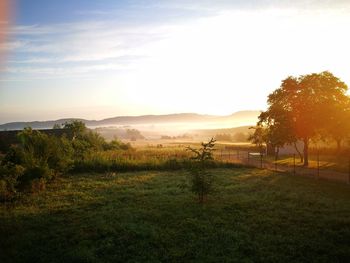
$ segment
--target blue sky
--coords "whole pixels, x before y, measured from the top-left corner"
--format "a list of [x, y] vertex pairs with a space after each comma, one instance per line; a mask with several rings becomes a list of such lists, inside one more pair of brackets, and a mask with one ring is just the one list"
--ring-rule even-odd
[[350, 40], [347, 35], [350, 21], [348, 1], [217, 1], [148, 1], [76, 0], [72, 1], [16, 0], [12, 26], [0, 34], [7, 33], [7, 41], [0, 44], [0, 52], [5, 55], [0, 63], [0, 123], [12, 121], [57, 119], [67, 117], [77, 117], [96, 119], [120, 115], [160, 114], [178, 112], [194, 112], [212, 114], [229, 114], [239, 110], [266, 108], [266, 95], [279, 86], [281, 80], [289, 75], [296, 75], [329, 70], [346, 82], [350, 84], [349, 53]]

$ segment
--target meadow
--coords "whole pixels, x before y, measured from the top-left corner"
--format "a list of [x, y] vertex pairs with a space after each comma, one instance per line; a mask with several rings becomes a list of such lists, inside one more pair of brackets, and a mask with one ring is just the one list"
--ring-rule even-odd
[[48, 184], [46, 190], [21, 198], [0, 204], [0, 262], [284, 262], [347, 262], [350, 256], [350, 193], [348, 185], [329, 182], [253, 168], [210, 169], [215, 178], [214, 191], [203, 204], [199, 204], [188, 186], [188, 174], [185, 170], [173, 171], [146, 171], [119, 173], [90, 173], [72, 174], [60, 177]]

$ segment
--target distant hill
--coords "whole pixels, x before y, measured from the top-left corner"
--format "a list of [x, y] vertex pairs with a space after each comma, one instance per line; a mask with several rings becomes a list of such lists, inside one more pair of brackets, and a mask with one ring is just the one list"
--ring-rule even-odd
[[221, 127], [234, 127], [255, 124], [260, 113], [259, 111], [240, 111], [230, 115], [224, 116], [208, 115], [204, 115], [193, 113], [185, 113], [162, 115], [125, 116], [121, 116], [99, 120], [90, 120], [75, 118], [71, 118], [55, 120], [43, 121], [21, 122], [12, 122], [0, 125], [0, 130], [20, 130], [26, 127], [31, 127], [34, 129], [50, 129], [56, 124], [62, 124], [74, 120], [79, 120], [85, 123], [89, 127], [125, 126], [132, 125], [139, 125], [174, 124], [178, 123], [185, 124], [202, 124], [209, 123]]

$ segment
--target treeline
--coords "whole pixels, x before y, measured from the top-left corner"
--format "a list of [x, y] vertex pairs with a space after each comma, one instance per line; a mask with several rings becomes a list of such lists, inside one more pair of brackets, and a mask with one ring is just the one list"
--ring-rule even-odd
[[45, 189], [46, 183], [67, 172], [73, 169], [76, 164], [83, 161], [94, 152], [112, 150], [128, 150], [131, 148], [130, 144], [123, 143], [115, 139], [110, 142], [106, 142], [104, 138], [97, 133], [86, 128], [85, 124], [79, 121], [75, 121], [68, 123], [63, 124], [64, 131], [61, 136], [49, 135], [39, 131], [26, 128], [17, 134], [17, 139], [18, 143], [12, 145], [2, 158], [0, 168], [0, 199], [8, 200], [14, 197], [17, 192], [24, 192], [29, 191], [33, 192]]
[[[22, 194], [44, 190], [48, 182], [53, 180], [61, 175], [69, 172], [74, 173], [89, 173], [94, 172], [112, 174], [116, 172], [148, 170], [170, 170], [189, 169], [194, 165], [190, 153], [183, 148], [175, 151], [168, 149], [159, 148], [150, 150], [135, 150], [128, 142], [127, 144], [115, 139], [110, 142], [106, 142], [102, 136], [95, 132], [86, 128], [85, 124], [78, 121], [74, 121], [55, 128], [63, 131], [55, 134], [49, 134], [27, 128], [17, 134], [17, 143], [12, 145], [6, 153], [0, 157], [0, 200], [10, 200]], [[205, 168], [230, 167], [236, 167], [241, 165], [219, 162], [213, 160], [205, 163]]]
[[247, 142], [249, 137], [249, 135], [242, 132], [238, 132], [233, 134], [227, 133], [222, 133], [216, 134], [214, 138], [215, 138], [216, 141], [220, 141], [235, 142]]

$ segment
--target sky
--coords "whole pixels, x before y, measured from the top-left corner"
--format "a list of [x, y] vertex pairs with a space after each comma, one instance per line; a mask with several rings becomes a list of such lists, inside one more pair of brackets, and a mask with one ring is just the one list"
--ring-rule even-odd
[[264, 110], [267, 106], [266, 101], [268, 94], [280, 86], [281, 81], [291, 75], [295, 76], [328, 70], [350, 85], [349, 49], [350, 1], [322, 1], [224, 0], [208, 1], [204, 0], [180, 1], [163, 0], [121, 1], [111, 0], [0, 0], [4, 3], [10, 1], [11, 14], [7, 16], [0, 13], [0, 40], [7, 39], [0, 43], [0, 123], [15, 121], [46, 120], [70, 117], [96, 119], [125, 115], [167, 114], [171, 113], [192, 112], [204, 114], [227, 115], [240, 110]]

